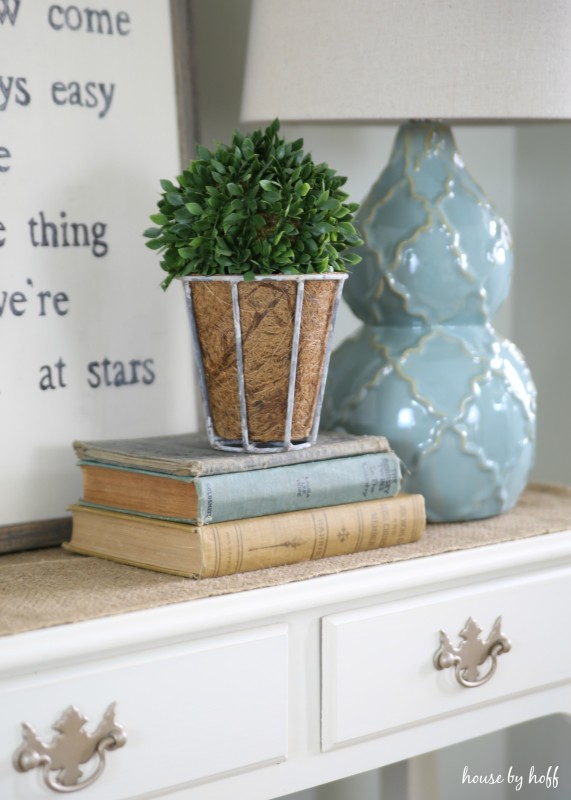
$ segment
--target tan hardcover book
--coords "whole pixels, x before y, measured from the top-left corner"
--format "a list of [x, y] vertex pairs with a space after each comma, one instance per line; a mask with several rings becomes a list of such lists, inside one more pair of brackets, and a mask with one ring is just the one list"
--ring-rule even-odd
[[105, 558], [127, 564], [187, 577], [207, 578], [250, 571], [402, 544], [418, 540], [425, 529], [425, 509], [423, 496], [399, 494], [395, 497], [244, 519], [202, 526], [114, 512], [78, 505], [72, 506], [73, 526], [71, 541], [62, 545], [71, 552]]

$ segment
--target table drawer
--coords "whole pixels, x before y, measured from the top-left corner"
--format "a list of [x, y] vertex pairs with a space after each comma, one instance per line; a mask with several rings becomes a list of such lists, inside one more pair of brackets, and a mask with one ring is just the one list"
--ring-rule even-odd
[[[107, 754], [105, 769], [94, 783], [80, 792], [83, 800], [122, 800], [205, 779], [212, 775], [285, 760], [287, 752], [288, 682], [287, 626], [274, 625], [115, 658], [84, 666], [69, 667], [38, 676], [11, 680], [0, 686], [0, 749], [3, 755], [0, 771], [0, 797], [12, 800], [28, 800], [58, 796], [43, 784], [39, 768], [19, 774], [9, 762], [22, 740], [22, 722], [28, 722], [45, 742], [51, 742], [56, 732], [51, 728], [70, 705], [76, 706], [88, 720], [83, 729], [93, 733], [110, 702], [116, 701], [116, 722], [124, 728], [128, 740], [123, 747]], [[81, 768], [86, 778], [94, 769], [91, 764]]]
[[[571, 569], [562, 568], [523, 577], [490, 582], [483, 588], [462, 588], [370, 608], [331, 615], [322, 620], [323, 689], [322, 746], [326, 750], [342, 744], [466, 709], [567, 679], [571, 670], [571, 649], [564, 625], [571, 602]], [[511, 649], [497, 657], [497, 669], [489, 681], [475, 688], [466, 688], [458, 683], [454, 668], [436, 670], [433, 659], [440, 645], [440, 630], [445, 631], [454, 647], [460, 647], [462, 640], [459, 635], [471, 616], [483, 628], [478, 640], [484, 643], [500, 615], [502, 631], [511, 643]], [[484, 676], [492, 662], [489, 658], [479, 668], [479, 676]]]

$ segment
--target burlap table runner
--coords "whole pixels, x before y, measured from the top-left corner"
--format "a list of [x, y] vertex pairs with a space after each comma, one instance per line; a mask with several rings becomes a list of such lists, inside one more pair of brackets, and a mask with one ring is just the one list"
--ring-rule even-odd
[[57, 548], [10, 554], [0, 557], [0, 635], [10, 634], [202, 598], [278, 585], [365, 567], [471, 548], [571, 529], [571, 488], [532, 483], [524, 493], [515, 509], [501, 516], [467, 523], [431, 524], [419, 542], [399, 546], [225, 577], [197, 581], [122, 565], [96, 558], [74, 555]]

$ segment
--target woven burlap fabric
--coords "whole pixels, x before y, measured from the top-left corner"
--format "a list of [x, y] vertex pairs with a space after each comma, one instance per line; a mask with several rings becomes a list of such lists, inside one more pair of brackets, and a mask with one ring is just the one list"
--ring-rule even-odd
[[532, 483], [525, 491], [515, 509], [503, 515], [475, 522], [429, 525], [421, 541], [410, 544], [225, 577], [196, 581], [118, 564], [100, 559], [69, 554], [58, 548], [11, 554], [0, 557], [0, 634], [5, 635], [191, 600], [273, 586], [366, 567], [488, 545], [571, 529], [571, 488]]

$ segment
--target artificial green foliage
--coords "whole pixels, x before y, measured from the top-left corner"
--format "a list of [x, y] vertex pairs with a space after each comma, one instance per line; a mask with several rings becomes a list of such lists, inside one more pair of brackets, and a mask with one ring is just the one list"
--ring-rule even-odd
[[158, 203], [159, 213], [152, 215], [151, 220], [156, 226], [145, 231], [148, 247], [161, 253], [161, 267], [168, 273], [161, 285], [166, 289], [174, 278], [192, 275], [241, 275], [249, 281], [257, 275], [292, 274], [315, 274], [344, 271], [362, 259], [347, 249], [363, 244], [351, 221], [359, 204], [346, 202], [348, 195], [340, 189], [346, 181], [325, 163], [315, 164], [309, 154], [304, 154], [302, 138], [289, 143], [279, 136], [279, 121], [275, 120], [270, 126], [247, 135], [235, 130], [231, 145], [218, 144], [212, 152], [198, 144], [196, 157], [176, 180], [176, 184], [167, 180], [160, 181], [163, 192]]

